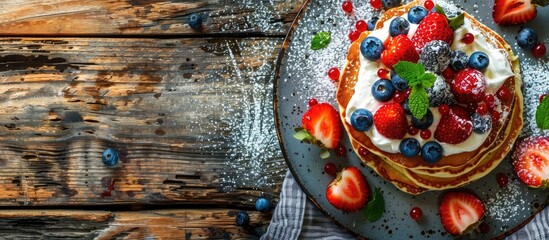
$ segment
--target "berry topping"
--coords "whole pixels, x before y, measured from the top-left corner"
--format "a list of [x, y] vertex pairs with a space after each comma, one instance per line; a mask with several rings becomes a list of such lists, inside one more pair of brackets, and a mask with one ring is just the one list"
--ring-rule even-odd
[[466, 109], [458, 105], [456, 105], [451, 107], [448, 115], [442, 116], [438, 124], [434, 134], [435, 139], [441, 142], [453, 144], [457, 144], [465, 141], [472, 133], [473, 129], [473, 125], [470, 119], [469, 114]]
[[370, 0], [370, 2], [371, 6], [375, 9], [381, 9], [383, 6], [381, 0]]
[[250, 220], [250, 218], [247, 212], [243, 211], [242, 211], [238, 213], [235, 219], [235, 221], [238, 226], [247, 226], [249, 224]]
[[381, 79], [387, 79], [387, 75], [389, 74], [389, 71], [385, 69], [381, 68], [383, 69], [379, 69], [377, 72], [377, 76]]
[[461, 40], [461, 42], [463, 42], [465, 44], [470, 44], [474, 42], [474, 35], [470, 33], [465, 33]]
[[264, 197], [260, 197], [256, 200], [255, 205], [255, 207], [257, 211], [264, 212], [268, 211], [270, 208], [270, 204], [268, 200]]
[[194, 13], [190, 15], [187, 23], [188, 23], [189, 26], [195, 30], [199, 30], [202, 26], [202, 20], [203, 22], [201, 15], [196, 13]]
[[486, 115], [488, 112], [488, 106], [487, 108], [486, 104], [482, 103], [478, 105], [476, 109], [476, 112], [481, 115]]
[[350, 31], [348, 36], [350, 41], [353, 42], [357, 40], [360, 36], [361, 33], [357, 30], [353, 30], [351, 31]]
[[542, 94], [541, 96], [540, 94], [539, 101], [542, 102], [545, 97], [549, 95], [549, 94]]
[[431, 141], [424, 144], [421, 149], [421, 153], [423, 160], [430, 164], [438, 162], [442, 157], [443, 155], [443, 149], [441, 145], [435, 141]]
[[451, 60], [452, 51], [447, 43], [443, 41], [439, 40], [435, 40], [430, 42], [425, 45], [422, 52], [421, 51], [419, 62], [423, 64], [426, 70], [436, 73], [441, 73], [445, 69], [446, 69], [449, 64]]
[[373, 123], [373, 116], [371, 112], [365, 109], [356, 109], [351, 115], [350, 119], [351, 125], [355, 130], [363, 132], [364, 131], [368, 131], [371, 127]]
[[399, 149], [402, 154], [407, 157], [410, 158], [414, 157], [418, 155], [421, 149], [420, 144], [415, 138], [409, 138], [405, 139], [400, 142]]
[[337, 173], [337, 168], [335, 164], [331, 162], [329, 162], [325, 164], [324, 168], [324, 172], [331, 176], [335, 177]]
[[335, 151], [336, 155], [344, 157], [346, 156], [347, 149], [342, 145], [341, 144], [339, 145], [335, 148]]
[[429, 128], [433, 122], [433, 116], [432, 112], [428, 109], [426, 114], [424, 115], [422, 119], [418, 119], [414, 116], [412, 116], [412, 120], [411, 121], [413, 126], [421, 130]]
[[419, 24], [416, 31], [411, 39], [414, 44], [417, 51], [421, 52], [424, 46], [428, 43], [434, 40], [441, 40], [451, 45], [454, 37], [454, 33], [453, 29], [449, 26], [448, 21], [445, 15], [435, 12], [430, 12]]
[[392, 70], [394, 65], [401, 61], [407, 61], [416, 63], [419, 59], [418, 51], [417, 53], [412, 42], [406, 35], [398, 35], [398, 36], [391, 38], [387, 45], [387, 49], [381, 53], [381, 60], [385, 66], [386, 66]]
[[340, 76], [340, 70], [338, 68], [334, 67], [333, 67], [328, 70], [328, 76], [331, 80], [336, 81], [338, 81]]
[[497, 105], [495, 97], [491, 94], [486, 94], [484, 98], [484, 101], [491, 110], [495, 109], [496, 105]]
[[471, 102], [467, 104], [467, 111], [471, 113], [477, 112], [476, 111], [476, 110], [478, 106], [479, 105], [475, 102]]
[[391, 77], [391, 81], [394, 88], [400, 91], [406, 91], [408, 88], [408, 82], [400, 77], [399, 75], [395, 74]]
[[467, 68], [458, 72], [453, 80], [450, 85], [451, 86], [451, 90], [455, 97], [458, 102], [465, 104], [472, 102], [479, 102], [483, 100], [485, 94], [486, 88], [486, 81], [482, 73], [475, 69], [471, 68]]
[[450, 63], [450, 67], [455, 71], [459, 71], [467, 67], [467, 66], [469, 59], [468, 55], [464, 52], [459, 50], [453, 51]]
[[454, 71], [451, 67], [447, 67], [443, 72], [442, 70], [442, 75], [446, 81], [450, 81], [453, 80], [454, 76], [455, 76], [455, 72]]
[[424, 3], [424, 8], [425, 6], [426, 10], [431, 11], [431, 9], [433, 9], [435, 5], [433, 1], [429, 0], [426, 0]]
[[406, 115], [403, 109], [400, 104], [396, 103], [390, 103], [381, 106], [374, 114], [374, 124], [378, 132], [382, 135], [388, 138], [393, 139], [402, 139], [405, 135], [408, 129], [408, 125]]
[[417, 220], [421, 219], [423, 213], [422, 212], [421, 208], [417, 207], [413, 207], [410, 212], [410, 217], [414, 220], [419, 221]]
[[478, 113], [473, 113], [471, 117], [471, 119], [473, 126], [473, 130], [475, 133], [482, 134], [487, 132], [491, 129], [492, 119], [490, 115], [485, 115]]
[[391, 37], [394, 37], [398, 35], [407, 35], [409, 31], [410, 27], [410, 24], [405, 18], [401, 17], [397, 17], [390, 21], [390, 23], [389, 32]]
[[509, 89], [509, 88], [504, 85], [496, 93], [498, 98], [503, 101], [507, 101], [511, 99], [511, 93]]
[[401, 4], [402, 0], [381, 0], [383, 8], [386, 10], [399, 6]]
[[395, 90], [390, 80], [378, 80], [371, 86], [372, 95], [377, 101], [382, 102], [386, 102], [390, 100], [393, 96]]
[[357, 167], [347, 167], [342, 170], [328, 186], [326, 193], [326, 197], [330, 204], [337, 209], [348, 212], [354, 212], [363, 208], [367, 202], [370, 190], [366, 179]]
[[368, 25], [365, 20], [360, 20], [356, 22], [355, 27], [357, 31], [361, 33], [367, 30], [368, 30]]
[[535, 6], [530, 1], [520, 0], [495, 0], [493, 7], [493, 11], [492, 15], [495, 23], [502, 25], [509, 25], [520, 24], [525, 23], [534, 19], [537, 13]]
[[464, 191], [450, 191], [443, 196], [439, 206], [439, 213], [443, 227], [449, 233], [453, 235], [459, 235], [464, 233], [469, 230], [473, 230], [470, 226], [476, 225], [483, 218], [485, 211], [485, 207], [483, 202], [478, 197], [471, 193]]
[[412, 125], [410, 125], [408, 129], [408, 134], [410, 134], [412, 136], [416, 135], [419, 131], [419, 130]]
[[537, 188], [541, 187], [545, 188], [549, 187], [549, 138], [545, 137], [533, 137], [522, 140], [518, 145], [512, 156], [513, 163], [515, 172], [521, 181], [530, 187]]
[[420, 133], [420, 137], [425, 140], [426, 140], [430, 139], [432, 134], [430, 130], [428, 129], [423, 129], [425, 130], [421, 130]]
[[360, 47], [361, 54], [367, 59], [373, 61], [375, 61], [379, 59], [384, 51], [384, 46], [382, 41], [375, 37], [371, 36], [369, 36], [364, 39], [361, 44]]
[[117, 151], [111, 148], [108, 148], [104, 150], [102, 154], [102, 161], [105, 165], [110, 167], [114, 166], [118, 163], [119, 159], [119, 155]]
[[493, 124], [495, 122], [499, 122], [500, 120], [500, 113], [497, 111], [491, 111], [491, 116]]
[[532, 50], [533, 55], [535, 58], [539, 58], [543, 57], [546, 53], [546, 48], [544, 44], [543, 43], [539, 43], [535, 45]]
[[308, 103], [309, 107], [312, 107], [318, 104], [318, 103], [317, 99], [313, 98], [312, 98], [310, 99], [309, 99]]
[[448, 105], [446, 104], [441, 104], [438, 108], [439, 113], [442, 115], [446, 115], [448, 114], [450, 109]]
[[347, 13], [351, 13], [353, 10], [353, 5], [351, 1], [347, 0], [342, 3], [342, 10]]
[[405, 95], [404, 93], [400, 91], [396, 91], [394, 95], [393, 96], [393, 101], [398, 102], [396, 103], [400, 103], [404, 102], [405, 99], [406, 101]]
[[375, 16], [373, 17], [367, 21], [368, 27], [368, 31], [373, 31], [375, 28], [375, 26], [377, 22], [379, 19], [379, 17]]
[[413, 6], [409, 11], [407, 16], [409, 21], [410, 22], [414, 24], [419, 24], [428, 13], [427, 9], [421, 6]]
[[499, 186], [502, 187], [502, 188], [507, 186], [508, 184], [508, 180], [509, 182], [508, 176], [506, 174], [499, 172], [496, 176], [496, 180]]
[[412, 114], [410, 109], [409, 107], [408, 100], [406, 100], [401, 104], [404, 111], [407, 115], [411, 115]]
[[490, 60], [487, 54], [483, 52], [477, 51], [478, 52], [474, 52], [470, 57], [468, 63], [469, 66], [476, 69], [480, 71], [484, 71], [488, 66], [490, 62]]
[[519, 32], [516, 38], [517, 44], [522, 48], [528, 49], [529, 50], [533, 48], [538, 42], [538, 38], [537, 34], [535, 30], [531, 28], [522, 28]]
[[339, 144], [341, 136], [341, 131], [342, 125], [337, 112], [330, 104], [326, 103], [320, 103], [313, 106], [306, 112], [302, 118], [302, 125], [305, 130], [314, 138], [312, 142], [316, 143], [321, 146], [326, 148], [331, 149], [335, 148]]
[[442, 104], [452, 105], [456, 103], [456, 100], [454, 96], [451, 91], [450, 85], [443, 79], [439, 77], [438, 76], [432, 88], [427, 89], [427, 91], [429, 99], [429, 105], [432, 107], [436, 107], [441, 105]]

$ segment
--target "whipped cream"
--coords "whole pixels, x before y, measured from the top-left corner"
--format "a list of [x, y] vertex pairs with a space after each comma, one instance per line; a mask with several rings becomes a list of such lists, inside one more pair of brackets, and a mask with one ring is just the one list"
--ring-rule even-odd
[[[488, 55], [490, 63], [484, 73], [487, 84], [486, 89], [486, 93], [495, 94], [499, 88], [503, 85], [506, 79], [514, 75], [507, 53], [504, 49], [499, 49], [492, 45], [480, 31], [472, 26], [472, 22], [465, 17], [464, 23], [461, 27], [454, 31], [454, 39], [450, 49], [454, 50], [458, 49], [466, 53], [470, 56], [473, 52], [482, 51]], [[360, 66], [358, 80], [355, 86], [355, 92], [348, 105], [346, 111], [346, 121], [350, 124], [350, 116], [357, 109], [361, 108], [368, 109], [373, 115], [382, 104], [373, 98], [371, 91], [372, 84], [379, 79], [376, 72], [381, 68], [386, 68], [381, 61], [372, 61], [365, 59], [360, 53]], [[451, 144], [439, 142], [443, 149], [443, 155], [447, 156], [460, 153], [473, 151], [483, 144], [489, 133], [489, 131], [483, 134], [472, 133], [470, 137], [462, 143], [456, 144]], [[365, 132], [375, 146], [384, 152], [395, 153], [399, 152], [399, 147], [401, 140], [391, 139], [385, 137], [378, 132], [374, 124], [371, 129]], [[433, 141], [435, 129], [440, 120], [441, 116], [436, 107], [430, 107], [433, 117], [433, 122], [429, 128], [432, 134], [430, 139], [424, 140], [417, 134], [413, 136], [406, 134], [405, 138], [414, 138], [418, 140], [421, 145], [429, 141]], [[389, 24], [393, 18], [391, 18], [384, 24], [383, 28], [371, 32], [369, 36], [375, 36], [384, 42], [389, 36]], [[472, 44], [465, 44], [460, 41], [466, 33], [474, 34], [475, 40]], [[419, 24], [411, 24], [407, 37], [412, 38]], [[411, 122], [411, 116], [407, 116], [409, 122]], [[407, 14], [401, 16], [406, 18]], [[442, 77], [437, 75], [437, 79]]]

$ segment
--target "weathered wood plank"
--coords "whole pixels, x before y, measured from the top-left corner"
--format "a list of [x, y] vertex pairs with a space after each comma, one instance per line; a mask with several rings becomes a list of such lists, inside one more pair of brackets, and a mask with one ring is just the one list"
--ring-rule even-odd
[[[282, 39], [270, 38], [244, 39], [90, 39], [86, 38], [58, 39], [27, 38], [23, 39], [1, 38], [0, 43], [0, 167], [0, 205], [82, 205], [138, 203], [193, 203], [238, 206], [252, 206], [256, 197], [263, 194], [276, 201], [285, 169], [275, 133], [272, 112], [272, 86], [274, 64]], [[117, 166], [110, 168], [101, 163], [101, 152], [109, 147], [119, 150], [122, 158]], [[116, 186], [111, 196], [101, 196], [113, 180]]]
[[[254, 33], [272, 35], [283, 35], [293, 20], [304, 0], [294, 0], [290, 1], [278, 0], [209, 0], [203, 1], [181, 0], [90, 0], [5, 0], [0, 7], [0, 32], [3, 36], [30, 35], [121, 35], [144, 34], [164, 35], [179, 34], [244, 33]], [[194, 13], [199, 13], [204, 19], [203, 29], [195, 30], [189, 27], [187, 23], [189, 16]]]
[[3, 239], [129, 239], [256, 239], [264, 232], [270, 220], [270, 213], [249, 212], [250, 218], [250, 225], [246, 227], [240, 227], [235, 224], [235, 217], [240, 210], [228, 209], [201, 209], [199, 210], [163, 210], [126, 212], [59, 210], [0, 210], [0, 233]]

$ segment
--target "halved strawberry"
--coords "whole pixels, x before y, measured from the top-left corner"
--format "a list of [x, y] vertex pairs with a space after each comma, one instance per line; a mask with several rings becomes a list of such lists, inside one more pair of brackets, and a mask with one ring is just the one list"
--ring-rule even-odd
[[400, 139], [404, 138], [408, 128], [408, 124], [405, 111], [400, 104], [396, 103], [390, 103], [381, 106], [374, 114], [374, 125], [377, 131], [382, 135], [388, 138], [395, 139]]
[[392, 70], [394, 65], [400, 61], [407, 61], [416, 63], [419, 59], [419, 55], [417, 51], [416, 51], [412, 42], [407, 36], [402, 34], [392, 38], [391, 37], [389, 41], [386, 45], [384, 50], [381, 55], [381, 60], [384, 65]]
[[536, 7], [532, 4], [531, 0], [495, 0], [493, 10], [493, 16], [494, 22], [500, 25], [509, 25], [522, 24], [528, 22], [532, 20], [536, 17], [537, 13]]
[[532, 138], [524, 139], [518, 144], [516, 149], [512, 156], [514, 169], [520, 180], [530, 187], [537, 188], [541, 187], [545, 188], [549, 187], [549, 137], [534, 137]]
[[338, 114], [336, 110], [330, 104], [326, 103], [320, 103], [310, 108], [302, 117], [302, 125], [304, 129], [318, 141], [320, 142], [321, 146], [329, 149], [333, 149], [339, 145], [341, 137], [342, 125]]
[[439, 122], [435, 131], [434, 136], [437, 141], [442, 142], [453, 144], [457, 144], [465, 141], [472, 134], [473, 126], [469, 114], [465, 108], [458, 105], [450, 107], [450, 113], [442, 116]]
[[479, 224], [483, 217], [485, 212], [485, 207], [483, 202], [478, 197], [471, 193], [459, 190], [454, 190], [444, 194], [439, 206], [439, 213], [444, 229], [449, 233], [455, 235], [463, 234], [474, 228]]
[[430, 12], [420, 23], [416, 31], [412, 37], [411, 40], [415, 46], [417, 52], [420, 53], [425, 45], [430, 42], [434, 40], [441, 40], [451, 45], [453, 41], [454, 37], [454, 32], [448, 21], [447, 17], [443, 14], [436, 12]]
[[326, 193], [327, 200], [336, 208], [348, 212], [354, 212], [363, 208], [367, 202], [369, 194], [369, 186], [366, 179], [357, 167], [347, 167], [342, 170], [328, 186]]

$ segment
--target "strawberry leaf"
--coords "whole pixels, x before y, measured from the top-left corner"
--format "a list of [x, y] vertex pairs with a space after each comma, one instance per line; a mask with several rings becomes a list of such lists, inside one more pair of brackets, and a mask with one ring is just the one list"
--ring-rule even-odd
[[549, 129], [549, 97], [545, 97], [538, 106], [536, 110], [535, 119], [536, 117], [536, 122], [537, 126], [541, 129]]
[[325, 48], [331, 41], [331, 34], [328, 32], [318, 32], [313, 38], [311, 41], [311, 49], [313, 50], [317, 50]]
[[441, 6], [437, 4], [435, 7], [435, 11], [438, 13], [442, 14], [442, 15], [446, 16], [446, 14], [444, 10]]
[[381, 218], [382, 215], [385, 209], [384, 199], [382, 194], [380, 190], [380, 188], [376, 188], [373, 194], [372, 199], [368, 202], [364, 212], [367, 220], [371, 222], [375, 221]]
[[330, 153], [328, 149], [323, 147], [321, 150], [320, 154], [320, 158], [322, 159], [326, 159], [330, 157]]
[[429, 105], [429, 100], [427, 92], [425, 88], [419, 87], [413, 87], [408, 100], [409, 107], [414, 117], [418, 119], [422, 119], [423, 117], [427, 112]]
[[465, 17], [463, 13], [462, 13], [457, 16], [453, 18], [449, 18], [448, 21], [450, 27], [454, 30], [458, 29], [458, 28], [464, 24], [464, 17]]

